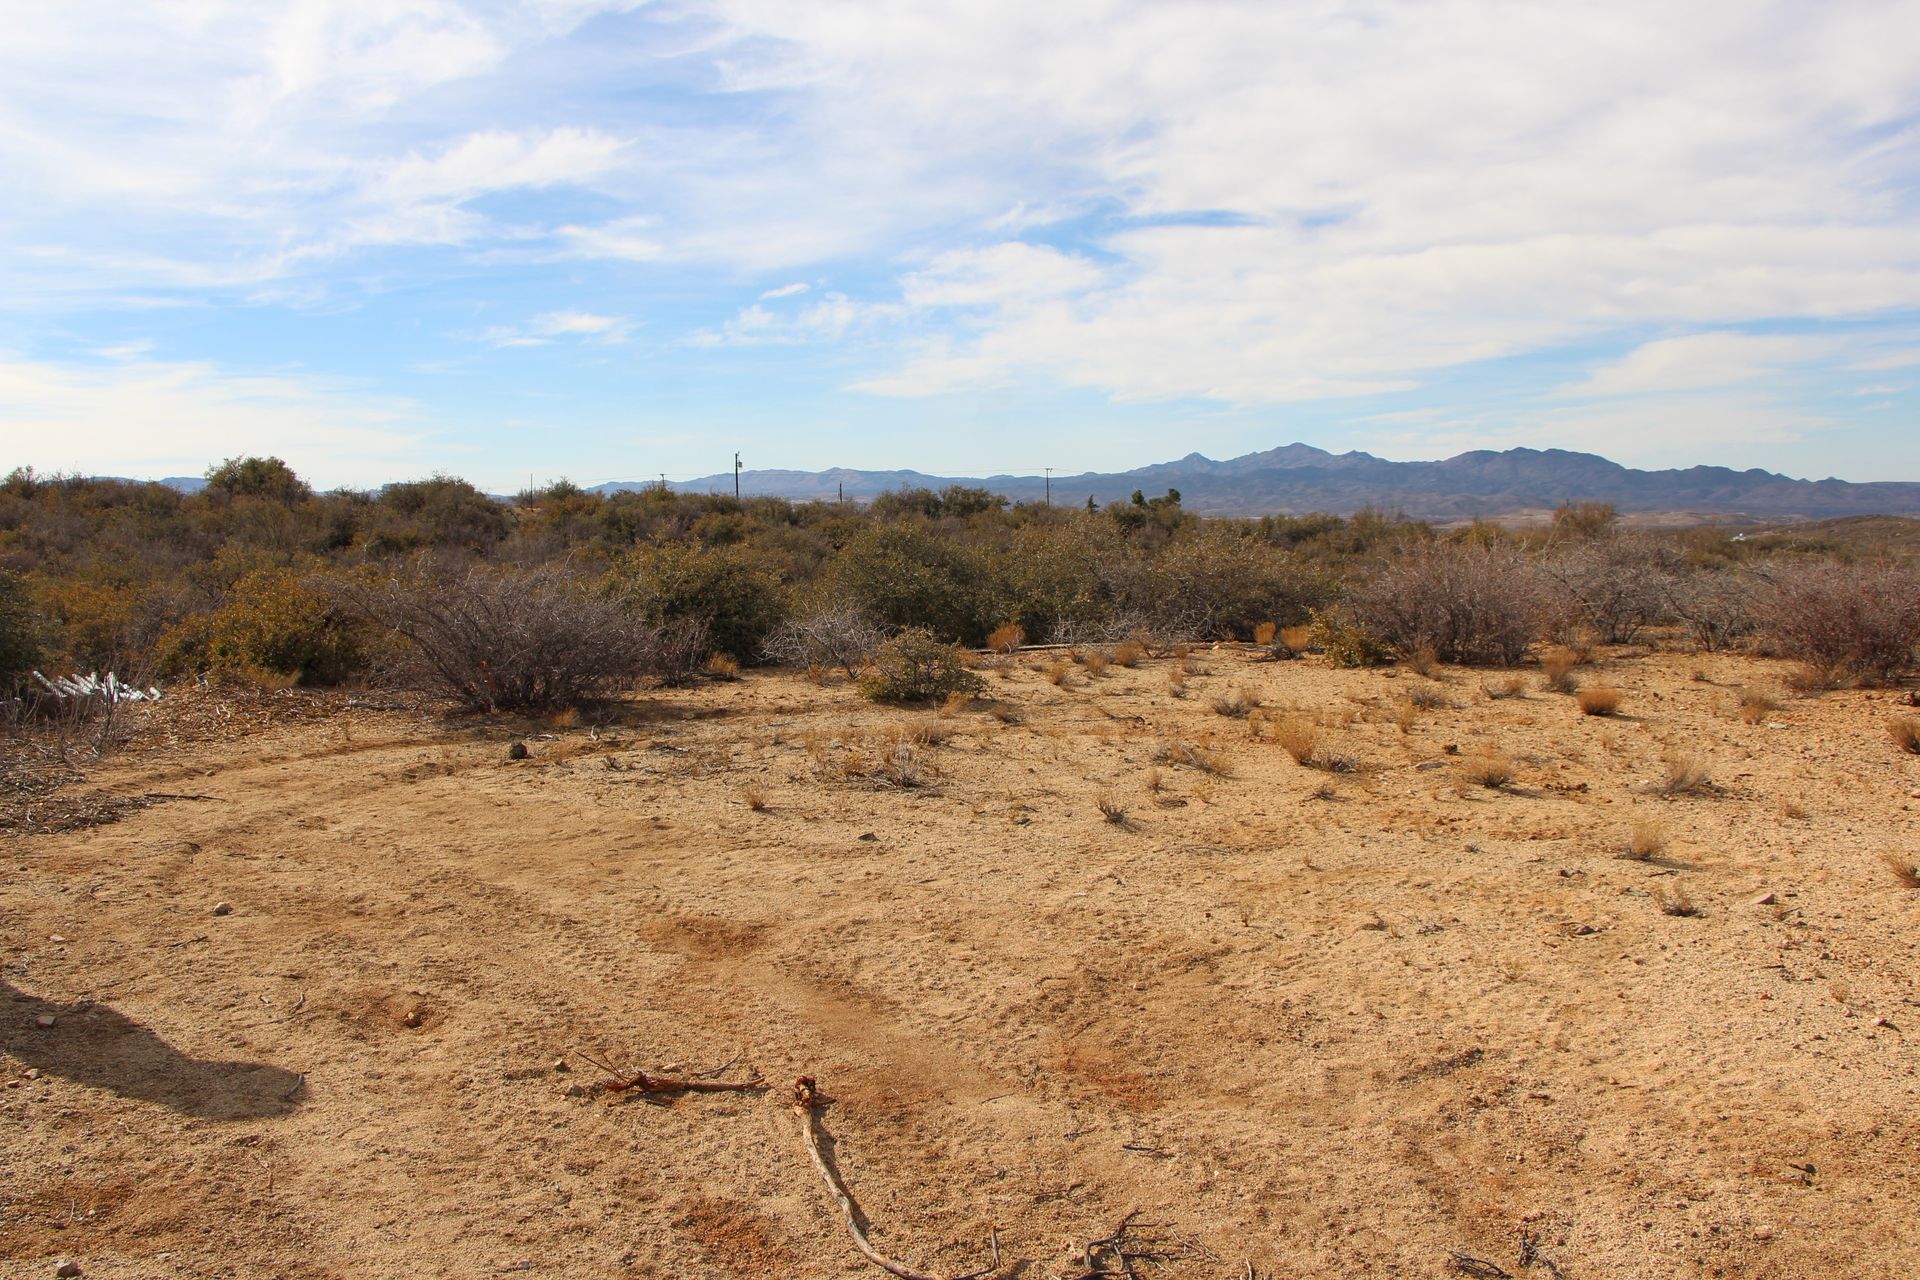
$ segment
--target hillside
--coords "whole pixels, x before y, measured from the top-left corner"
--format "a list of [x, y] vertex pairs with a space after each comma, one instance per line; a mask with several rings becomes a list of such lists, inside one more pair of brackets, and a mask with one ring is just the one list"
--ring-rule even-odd
[[[1865, 515], [1920, 513], [1920, 483], [1799, 479], [1771, 472], [1706, 466], [1654, 471], [1632, 469], [1596, 455], [1558, 450], [1473, 451], [1440, 461], [1395, 462], [1357, 451], [1338, 454], [1299, 443], [1218, 461], [1199, 454], [1117, 473], [1088, 472], [1051, 479], [1056, 504], [1123, 501], [1137, 488], [1152, 494], [1178, 488], [1188, 509], [1210, 516], [1250, 516], [1318, 511], [1348, 514], [1369, 506], [1434, 521], [1506, 516], [1574, 501], [1609, 502], [1624, 513], [1685, 511], [1701, 516], [1793, 521]], [[1042, 499], [1048, 482], [1037, 476], [947, 477], [906, 470], [872, 471], [836, 467], [825, 471], [748, 470], [739, 477], [742, 493], [792, 498], [865, 500], [904, 487], [983, 486], [1019, 502]], [[673, 485], [687, 492], [731, 492], [735, 477], [728, 471]], [[652, 482], [632, 481], [597, 486], [599, 493], [644, 488]]]

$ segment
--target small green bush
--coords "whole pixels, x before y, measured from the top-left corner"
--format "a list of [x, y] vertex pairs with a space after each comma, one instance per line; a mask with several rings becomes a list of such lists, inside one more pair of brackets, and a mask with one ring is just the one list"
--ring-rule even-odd
[[978, 693], [984, 686], [982, 680], [965, 666], [961, 649], [940, 639], [924, 628], [909, 628], [880, 645], [859, 677], [858, 686], [862, 695], [873, 701], [897, 703], [942, 700], [952, 695]]
[[635, 549], [622, 562], [609, 578], [614, 590], [650, 622], [663, 625], [685, 620], [701, 624], [711, 649], [744, 663], [760, 662], [768, 639], [788, 618], [788, 607], [780, 577], [765, 566], [764, 558], [748, 545], [712, 546], [662, 543]]
[[41, 661], [41, 642], [40, 629], [24, 579], [17, 574], [0, 570], [0, 697], [7, 697]]
[[331, 594], [294, 570], [266, 569], [250, 572], [235, 582], [224, 605], [209, 614], [189, 618], [169, 629], [160, 640], [161, 670], [178, 674], [197, 669], [254, 677], [265, 675], [287, 677], [301, 683], [326, 684], [346, 679], [364, 666], [366, 654], [361, 635], [336, 605]]
[[1392, 651], [1382, 640], [1356, 621], [1343, 609], [1336, 607], [1312, 613], [1308, 631], [1308, 647], [1319, 650], [1337, 667], [1357, 668], [1381, 665], [1391, 659]]

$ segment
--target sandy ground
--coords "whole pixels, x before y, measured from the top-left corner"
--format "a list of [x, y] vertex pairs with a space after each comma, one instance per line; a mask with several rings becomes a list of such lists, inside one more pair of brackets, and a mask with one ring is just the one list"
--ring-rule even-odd
[[[1009, 1275], [1037, 1280], [1121, 1271], [1111, 1250], [1083, 1251], [1138, 1209], [1126, 1246], [1141, 1277], [1444, 1275], [1455, 1250], [1522, 1277], [1885, 1277], [1920, 1274], [1919, 892], [1900, 885], [1882, 855], [1916, 846], [1920, 758], [1896, 751], [1884, 729], [1904, 691], [1827, 693], [1745, 724], [1732, 713], [1740, 686], [1773, 687], [1776, 668], [1744, 658], [1618, 651], [1581, 675], [1623, 690], [1622, 716], [1583, 717], [1563, 694], [1489, 698], [1487, 672], [1358, 672], [1203, 652], [1179, 697], [1166, 658], [1050, 684], [1037, 654], [988, 682], [997, 706], [943, 715], [869, 707], [849, 688], [779, 674], [642, 697], [597, 729], [362, 710], [200, 742], [138, 748], [99, 767], [85, 786], [168, 798], [108, 826], [0, 841], [0, 1276], [51, 1276], [62, 1258], [93, 1276], [821, 1277], [868, 1274], [807, 1158], [786, 1089], [803, 1072], [836, 1100], [821, 1121], [879, 1248], [929, 1272], [969, 1271], [997, 1227]], [[662, 1101], [599, 1092], [582, 1050], [622, 1068], [764, 1072], [769, 1089]], [[1302, 768], [1273, 741], [1292, 709], [1357, 771]], [[1696, 756], [1716, 786], [1693, 796], [1652, 794], [1675, 752]], [[1496, 791], [1467, 780], [1464, 762], [1490, 746], [1511, 755], [1515, 782]], [[1667, 845], [1648, 862], [1616, 857], [1636, 822], [1663, 824]], [[1210, 701], [1244, 686], [1264, 703], [1250, 719], [1216, 714]], [[1195, 768], [1188, 745], [1218, 755], [1230, 774]], [[923, 785], [889, 786], [885, 767], [905, 765]], [[1440, 705], [1402, 714], [1412, 689]]]

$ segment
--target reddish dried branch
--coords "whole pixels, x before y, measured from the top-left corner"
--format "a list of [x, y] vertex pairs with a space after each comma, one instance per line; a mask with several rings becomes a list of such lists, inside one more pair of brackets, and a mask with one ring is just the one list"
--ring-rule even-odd
[[1000, 1271], [1001, 1263], [997, 1232], [990, 1230], [989, 1242], [990, 1258], [987, 1266], [963, 1275], [947, 1278], [917, 1271], [878, 1252], [868, 1240], [855, 1203], [823, 1150], [817, 1113], [827, 1100], [819, 1091], [813, 1078], [804, 1076], [797, 1078], [790, 1103], [801, 1122], [803, 1135], [810, 1158], [840, 1209], [856, 1247], [872, 1263], [902, 1280], [979, 1280]]
[[600, 1091], [614, 1093], [631, 1091], [646, 1094], [706, 1093], [754, 1091], [765, 1088], [764, 1079], [757, 1074], [746, 1080], [734, 1082], [683, 1078], [652, 1074], [640, 1071], [624, 1072], [576, 1048], [573, 1053], [608, 1074], [610, 1078], [596, 1083], [595, 1088]]

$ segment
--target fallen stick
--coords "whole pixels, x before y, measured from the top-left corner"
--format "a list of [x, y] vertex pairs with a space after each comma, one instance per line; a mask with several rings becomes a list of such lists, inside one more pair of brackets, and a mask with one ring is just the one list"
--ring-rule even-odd
[[872, 1263], [902, 1280], [979, 1280], [1000, 1271], [1001, 1261], [996, 1230], [989, 1229], [990, 1261], [986, 1267], [950, 1278], [917, 1271], [878, 1252], [867, 1239], [855, 1203], [822, 1149], [817, 1113], [826, 1101], [812, 1077], [801, 1076], [795, 1082], [791, 1104], [801, 1123], [804, 1141], [813, 1164], [840, 1209], [856, 1247]]
[[603, 1092], [622, 1092], [630, 1090], [645, 1094], [744, 1092], [765, 1088], [764, 1079], [756, 1074], [746, 1081], [729, 1082], [706, 1079], [689, 1079], [641, 1072], [623, 1072], [575, 1047], [575, 1054], [608, 1074], [609, 1079], [599, 1082], [597, 1087]]

